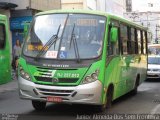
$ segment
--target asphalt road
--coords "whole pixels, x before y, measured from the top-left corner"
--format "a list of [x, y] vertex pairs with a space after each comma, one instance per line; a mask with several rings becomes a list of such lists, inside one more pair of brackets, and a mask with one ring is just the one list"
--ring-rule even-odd
[[[87, 119], [91, 119], [94, 116], [95, 118], [93, 119], [98, 119], [98, 117], [94, 115], [110, 115], [112, 115], [117, 114], [115, 115], [128, 114], [160, 114], [160, 80], [156, 79], [157, 80], [152, 80], [146, 81], [142, 84], [140, 85], [138, 90], [138, 94], [133, 96], [128, 94], [124, 96], [113, 102], [112, 108], [108, 109], [103, 113], [97, 113], [94, 107], [86, 105], [76, 105], [56, 104], [48, 104], [45, 111], [42, 111], [38, 112], [34, 110], [32, 106], [30, 101], [24, 100], [19, 99], [18, 92], [18, 90], [8, 91], [7, 91], [0, 93], [0, 112], [2, 115], [0, 116], [0, 120], [5, 120], [6, 117], [10, 118], [17, 118], [14, 120], [22, 120], [20, 119], [27, 120], [57, 120], [61, 119], [66, 120]], [[121, 116], [118, 116], [115, 118], [120, 119]], [[106, 118], [104, 119], [108, 119], [110, 118]]]

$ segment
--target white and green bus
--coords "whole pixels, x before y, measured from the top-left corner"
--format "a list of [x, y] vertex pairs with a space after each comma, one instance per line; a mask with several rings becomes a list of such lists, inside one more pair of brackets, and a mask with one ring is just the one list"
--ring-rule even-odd
[[105, 110], [105, 108], [111, 106], [112, 101], [129, 92], [137, 93], [137, 87], [146, 79], [147, 67], [147, 29], [143, 27], [127, 20], [114, 15], [108, 14], [104, 12], [79, 10], [57, 10], [55, 11], [49, 11], [38, 13], [35, 17], [32, 22], [22, 50], [22, 54], [19, 60], [19, 88], [20, 98], [31, 100], [33, 107], [37, 110], [41, 110], [45, 108], [47, 102], [60, 103], [83, 104], [88, 104], [95, 105], [100, 110]]

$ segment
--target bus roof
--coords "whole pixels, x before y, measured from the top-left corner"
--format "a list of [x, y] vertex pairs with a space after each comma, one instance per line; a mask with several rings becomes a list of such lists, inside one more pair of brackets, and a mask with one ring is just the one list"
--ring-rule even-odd
[[135, 23], [129, 20], [113, 14], [105, 12], [92, 10], [86, 10], [78, 9], [80, 10], [76, 9], [69, 9], [63, 10], [65, 9], [61, 10], [52, 10], [41, 12], [37, 14], [36, 15], [36, 16], [48, 14], [57, 13], [83, 13], [87, 14], [100, 15], [112, 18], [123, 22], [128, 23], [131, 25], [138, 27], [142, 29], [147, 30], [147, 28], [141, 25]]

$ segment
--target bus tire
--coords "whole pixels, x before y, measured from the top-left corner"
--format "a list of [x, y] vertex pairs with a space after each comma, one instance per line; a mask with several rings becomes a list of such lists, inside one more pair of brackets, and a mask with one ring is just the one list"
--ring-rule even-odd
[[137, 76], [134, 88], [131, 92], [132, 95], [136, 95], [138, 92], [139, 80], [139, 76]]
[[106, 107], [107, 109], [111, 108], [112, 104], [113, 94], [113, 89], [114, 91], [113, 86], [114, 85], [110, 86], [109, 87], [107, 91], [106, 103]]
[[32, 100], [32, 106], [33, 106], [35, 110], [40, 111], [44, 110], [46, 106], [46, 102], [44, 102]]
[[98, 107], [98, 111], [101, 112], [105, 112], [105, 110], [111, 108], [112, 104], [113, 92], [113, 87], [111, 86], [110, 85], [107, 91], [106, 96], [106, 97], [105, 101], [103, 105], [99, 105]]

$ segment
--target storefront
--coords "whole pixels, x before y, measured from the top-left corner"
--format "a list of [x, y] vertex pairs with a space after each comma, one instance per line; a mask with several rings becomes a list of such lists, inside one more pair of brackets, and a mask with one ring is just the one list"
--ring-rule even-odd
[[32, 18], [34, 17], [30, 16], [26, 16], [22, 17], [14, 17], [10, 18], [10, 28], [12, 32], [12, 47], [15, 45], [16, 41], [16, 40], [20, 40], [21, 44], [23, 43], [24, 37], [24, 25], [27, 21], [27, 23], [32, 21]]

